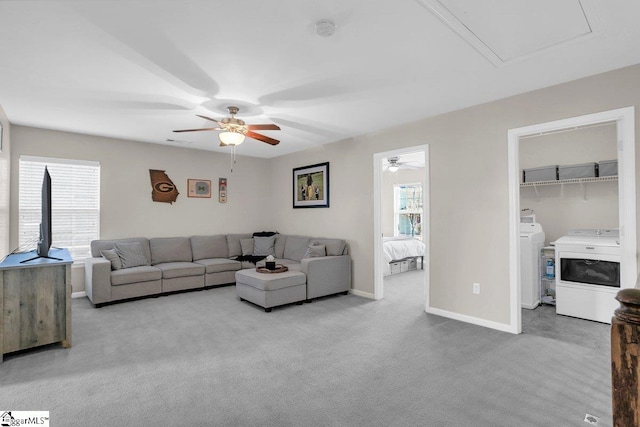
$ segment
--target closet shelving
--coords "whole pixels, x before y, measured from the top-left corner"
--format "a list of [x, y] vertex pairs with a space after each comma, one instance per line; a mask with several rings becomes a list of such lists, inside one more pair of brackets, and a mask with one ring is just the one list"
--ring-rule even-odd
[[521, 183], [520, 188], [533, 187], [536, 193], [536, 197], [539, 198], [538, 187], [557, 185], [574, 184], [578, 184], [582, 187], [583, 191], [583, 196], [586, 201], [586, 187], [584, 184], [600, 182], [614, 181], [618, 181], [618, 176], [617, 175], [613, 176], [595, 177], [558, 180], [542, 181]]
[[614, 176], [595, 177], [587, 178], [582, 178], [559, 180], [542, 181], [534, 182], [528, 182], [519, 184], [522, 187], [532, 187], [552, 185], [571, 184], [579, 184], [595, 182], [614, 181], [618, 181], [618, 175]]

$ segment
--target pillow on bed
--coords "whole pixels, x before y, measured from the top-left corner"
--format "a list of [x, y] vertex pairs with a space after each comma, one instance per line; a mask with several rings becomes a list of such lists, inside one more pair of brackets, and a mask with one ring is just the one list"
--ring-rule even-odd
[[309, 245], [305, 253], [304, 258], [321, 257], [325, 257], [326, 255], [326, 249], [325, 245]]

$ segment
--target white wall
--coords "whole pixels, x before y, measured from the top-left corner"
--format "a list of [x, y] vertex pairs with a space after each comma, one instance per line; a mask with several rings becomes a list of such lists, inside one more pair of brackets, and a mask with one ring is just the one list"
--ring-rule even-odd
[[0, 156], [0, 259], [11, 251], [9, 238], [10, 230], [10, 175], [11, 169], [10, 164], [11, 156], [11, 139], [10, 124], [4, 111], [0, 104], [0, 122], [2, 125], [2, 134]]
[[[509, 324], [509, 219], [507, 133], [509, 129], [633, 105], [640, 106], [640, 66], [634, 66], [458, 111], [270, 160], [240, 159], [238, 171], [232, 176], [227, 171], [226, 160], [219, 155], [135, 143], [18, 127], [13, 139], [12, 161], [20, 154], [68, 156], [102, 161], [104, 168], [104, 238], [128, 235], [178, 235], [202, 232], [266, 229], [276, 229], [282, 232], [345, 238], [349, 243], [353, 259], [353, 286], [356, 291], [373, 295], [373, 154], [427, 143], [430, 148], [430, 194], [431, 236], [430, 305], [439, 310], [504, 324]], [[198, 200], [190, 200], [170, 206], [150, 202], [148, 168], [166, 169], [172, 179], [179, 185], [197, 173], [197, 178], [228, 176], [230, 180], [230, 201], [237, 197], [237, 203], [224, 207]], [[330, 161], [330, 209], [292, 209], [292, 168]], [[12, 234], [15, 227], [16, 195], [12, 194]], [[472, 293], [472, 282], [480, 282], [482, 291], [479, 296]], [[13, 174], [12, 191], [18, 185]]]
[[[346, 237], [351, 245], [353, 258], [353, 287], [360, 292], [373, 294], [373, 161], [373, 154], [423, 144], [429, 144], [431, 197], [429, 204], [431, 219], [431, 239], [430, 304], [435, 309], [508, 325], [510, 320], [509, 303], [509, 219], [507, 133], [509, 129], [633, 105], [640, 105], [640, 66], [634, 66], [450, 113], [376, 133], [335, 143], [317, 149], [273, 159], [273, 177], [275, 182], [290, 182], [291, 168], [326, 161], [331, 162], [331, 209], [291, 210], [291, 189], [286, 193], [274, 194], [273, 199], [277, 214], [274, 220], [277, 227], [303, 232], [310, 227], [317, 231], [313, 234]], [[472, 282], [480, 282], [482, 291], [479, 296], [472, 293]]]
[[[615, 228], [619, 227], [618, 204], [618, 183], [614, 181], [578, 185], [574, 184], [536, 187], [522, 187], [520, 191], [520, 207], [534, 209], [537, 221], [541, 224], [545, 233], [547, 244], [566, 234], [569, 228]], [[521, 169], [552, 165], [568, 165], [617, 159], [617, 141], [616, 124], [608, 124], [522, 139], [519, 147]]]
[[[264, 185], [269, 175], [269, 163], [262, 159], [240, 156], [232, 174], [228, 155], [218, 153], [98, 137], [18, 126], [12, 126], [11, 245], [16, 248], [18, 240], [18, 161], [20, 155], [29, 155], [98, 161], [101, 165], [101, 238], [187, 236], [191, 235], [258, 231], [272, 228], [271, 211], [264, 208], [270, 204], [268, 190]], [[180, 192], [176, 202], [172, 204], [152, 201], [149, 169], [165, 170]], [[207, 179], [212, 181], [212, 199], [187, 198], [187, 178]], [[219, 203], [217, 187], [219, 177], [228, 178], [228, 203]], [[73, 274], [74, 292], [84, 291], [83, 272], [75, 266]]]

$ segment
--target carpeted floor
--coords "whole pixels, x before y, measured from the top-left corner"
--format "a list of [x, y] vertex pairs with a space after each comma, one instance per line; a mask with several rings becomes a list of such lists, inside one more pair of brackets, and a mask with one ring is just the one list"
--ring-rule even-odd
[[0, 368], [0, 410], [50, 410], [51, 425], [80, 426], [126, 425], [265, 426], [583, 426], [586, 412], [601, 418], [598, 426], [611, 425], [609, 341], [600, 342], [606, 325], [595, 324], [595, 332], [579, 342], [530, 332], [517, 336], [425, 314], [418, 270], [385, 280], [385, 300], [373, 301], [351, 295], [322, 298], [310, 304], [285, 306], [270, 313], [236, 299], [234, 286], [136, 301], [94, 309], [86, 299], [73, 300], [73, 349], [63, 349], [57, 346], [7, 356]]

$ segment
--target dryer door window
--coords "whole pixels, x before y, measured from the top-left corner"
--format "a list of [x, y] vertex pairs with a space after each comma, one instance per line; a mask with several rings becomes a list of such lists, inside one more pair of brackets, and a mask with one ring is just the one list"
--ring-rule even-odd
[[620, 263], [611, 261], [587, 259], [561, 258], [561, 263], [560, 280], [564, 282], [573, 282], [613, 287], [620, 287]]

